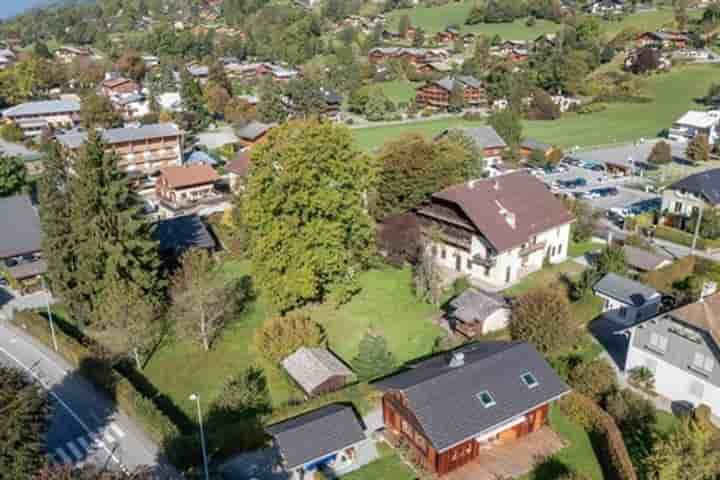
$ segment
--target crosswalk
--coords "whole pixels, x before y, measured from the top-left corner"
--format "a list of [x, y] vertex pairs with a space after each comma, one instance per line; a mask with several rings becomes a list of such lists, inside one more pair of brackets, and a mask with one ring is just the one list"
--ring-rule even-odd
[[77, 464], [82, 462], [90, 457], [101, 448], [102, 442], [105, 442], [106, 446], [111, 449], [123, 438], [127, 435], [115, 422], [113, 422], [99, 433], [93, 433], [86, 435], [80, 436], [55, 449], [51, 454], [51, 461], [56, 464]]

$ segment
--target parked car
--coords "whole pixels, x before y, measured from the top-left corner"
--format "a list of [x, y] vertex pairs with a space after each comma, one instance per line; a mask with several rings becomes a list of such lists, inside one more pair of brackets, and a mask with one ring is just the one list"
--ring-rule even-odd
[[615, 187], [609, 187], [605, 188], [598, 188], [590, 191], [597, 194], [601, 197], [616, 196], [619, 192], [617, 188]]
[[587, 180], [581, 177], [578, 177], [572, 180], [558, 181], [557, 183], [559, 188], [571, 189], [575, 188], [579, 188], [587, 185]]

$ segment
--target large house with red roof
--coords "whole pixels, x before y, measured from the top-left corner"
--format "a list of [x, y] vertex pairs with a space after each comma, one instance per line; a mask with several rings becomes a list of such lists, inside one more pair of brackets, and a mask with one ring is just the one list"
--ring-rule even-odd
[[526, 172], [513, 172], [488, 179], [472, 181], [454, 186], [432, 195], [431, 200], [414, 210], [422, 226], [438, 230], [441, 239], [428, 246], [434, 259], [448, 277], [467, 276], [471, 282], [497, 289], [505, 288], [541, 268], [545, 259], [554, 264], [567, 259], [570, 226], [574, 219], [563, 203], [552, 194], [542, 182]]

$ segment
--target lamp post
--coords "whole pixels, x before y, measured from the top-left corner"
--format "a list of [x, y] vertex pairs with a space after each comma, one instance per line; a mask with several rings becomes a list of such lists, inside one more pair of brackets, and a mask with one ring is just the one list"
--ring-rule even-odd
[[41, 276], [42, 288], [45, 294], [46, 306], [48, 317], [51, 334], [54, 348], [57, 353], [58, 349], [58, 346], [55, 332], [53, 319], [51, 310], [49, 300], [50, 295], [46, 287], [45, 283], [44, 276]]
[[200, 403], [200, 398], [198, 394], [192, 393], [189, 397], [190, 401], [195, 401], [197, 406], [198, 419], [200, 432], [201, 443], [203, 458], [203, 464], [204, 468], [205, 480], [209, 480], [208, 460], [205, 442], [205, 438], [202, 419], [202, 415]]

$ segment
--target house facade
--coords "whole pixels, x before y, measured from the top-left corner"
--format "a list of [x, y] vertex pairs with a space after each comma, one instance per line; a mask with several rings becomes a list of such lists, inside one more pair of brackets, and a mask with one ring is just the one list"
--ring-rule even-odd
[[720, 169], [712, 169], [689, 176], [667, 187], [662, 193], [662, 211], [674, 215], [689, 218], [700, 213], [701, 209], [716, 208], [720, 203], [720, 193], [717, 189], [717, 185], [720, 185]]
[[673, 141], [682, 142], [689, 142], [698, 135], [702, 134], [706, 136], [710, 145], [714, 144], [718, 138], [717, 128], [720, 123], [720, 110], [711, 110], [709, 111], [689, 111], [673, 123], [668, 133], [668, 138]]
[[42, 232], [39, 216], [28, 195], [18, 195], [0, 199], [0, 216], [3, 226], [0, 236], [0, 280], [4, 277], [4, 272], [24, 287], [39, 283], [39, 278], [47, 269], [47, 263], [42, 257]]
[[130, 79], [119, 77], [121, 78], [112, 78], [104, 80], [100, 85], [100, 93], [108, 97], [136, 94], [140, 92], [140, 87], [138, 83]]
[[686, 48], [689, 42], [689, 38], [687, 34], [683, 32], [666, 31], [660, 30], [661, 31], [649, 32], [645, 32], [637, 37], [636, 44], [639, 47], [648, 47], [670, 49], [681, 49]]
[[545, 259], [554, 264], [564, 261], [567, 257], [570, 228], [573, 218], [562, 202], [549, 191], [542, 182], [525, 172], [515, 172], [484, 180], [478, 180], [454, 186], [433, 195], [429, 202], [415, 209], [422, 226], [439, 231], [439, 239], [429, 244], [430, 254], [448, 279], [466, 275], [471, 282], [499, 289], [509, 286], [531, 273], [541, 269]]
[[175, 166], [166, 167], [160, 170], [160, 175], [156, 183], [156, 193], [159, 199], [167, 203], [174, 208], [188, 207], [218, 196], [214, 187], [220, 178], [216, 171], [210, 165], [196, 164], [195, 165]]
[[625, 331], [629, 338], [628, 352], [626, 358], [625, 371], [629, 372], [635, 368], [644, 367], [654, 374], [654, 389], [661, 396], [676, 402], [697, 406], [703, 404], [708, 405], [714, 415], [720, 415], [720, 370], [719, 361], [720, 335], [716, 319], [720, 313], [720, 294], [712, 293], [715, 286], [706, 286], [703, 298], [699, 301], [650, 319]]
[[50, 127], [57, 128], [71, 128], [78, 125], [80, 120], [80, 102], [73, 100], [50, 100], [24, 103], [7, 109], [2, 112], [3, 118], [16, 123], [23, 131], [26, 137], [31, 137], [39, 135], [45, 130]]
[[496, 445], [507, 444], [543, 428], [546, 423], [550, 404], [569, 392], [568, 388], [531, 345], [523, 342], [485, 342], [468, 345], [447, 354], [441, 354], [411, 366], [408, 370], [376, 382], [375, 386], [383, 391], [382, 406], [385, 429], [395, 438], [403, 440], [424, 459], [425, 466], [433, 473], [441, 477], [477, 460], [481, 450], [489, 449]]
[[463, 93], [464, 104], [469, 107], [477, 107], [487, 104], [486, 92], [481, 81], [471, 76], [457, 76], [455, 77], [446, 77], [442, 79], [428, 82], [417, 89], [416, 94], [416, 102], [420, 105], [438, 109], [447, 109], [450, 105], [450, 99], [451, 93], [457, 81], [461, 85]]

